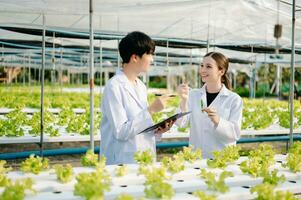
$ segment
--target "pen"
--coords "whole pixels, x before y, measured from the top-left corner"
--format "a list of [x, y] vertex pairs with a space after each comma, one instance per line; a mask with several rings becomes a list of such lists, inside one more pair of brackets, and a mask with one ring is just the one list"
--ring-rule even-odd
[[[174, 94], [171, 94], [167, 95], [167, 97], [176, 97], [176, 95]], [[163, 96], [165, 94], [162, 94], [156, 93], [155, 96]]]

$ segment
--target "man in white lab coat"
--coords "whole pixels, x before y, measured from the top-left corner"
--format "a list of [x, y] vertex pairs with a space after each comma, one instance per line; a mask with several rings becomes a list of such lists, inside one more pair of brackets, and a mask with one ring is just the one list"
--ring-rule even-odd
[[162, 110], [166, 101], [166, 97], [157, 98], [152, 105], [148, 106], [147, 99], [147, 90], [145, 85], [138, 77], [140, 73], [144, 73], [148, 71], [153, 60], [153, 54], [155, 50], [155, 44], [150, 37], [143, 33], [135, 31], [128, 34], [119, 42], [119, 51], [123, 64], [122, 69], [117, 71], [116, 75], [110, 79], [105, 87], [103, 95], [101, 108], [102, 110], [101, 135], [100, 154], [105, 156], [107, 160], [107, 164], [122, 164], [135, 163], [134, 154], [138, 151], [142, 151], [150, 149], [156, 155], [156, 143], [155, 135], [159, 135], [166, 131], [171, 127], [173, 123], [169, 123], [163, 130], [159, 130], [138, 134], [153, 124], [151, 114]]

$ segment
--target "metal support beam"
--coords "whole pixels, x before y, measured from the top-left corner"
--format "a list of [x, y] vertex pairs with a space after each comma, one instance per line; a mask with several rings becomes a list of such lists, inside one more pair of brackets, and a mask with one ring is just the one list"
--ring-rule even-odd
[[44, 78], [45, 60], [45, 45], [46, 27], [46, 18], [44, 13], [43, 16], [43, 23], [42, 48], [42, 62], [41, 79], [41, 108], [40, 113], [41, 111], [40, 120], [40, 156], [43, 157], [43, 142], [44, 136]]
[[292, 43], [291, 52], [291, 65], [290, 72], [291, 70], [290, 83], [290, 107], [289, 105], [290, 111], [290, 133], [289, 146], [290, 148], [293, 143], [293, 135], [294, 113], [294, 94], [295, 70], [295, 16], [296, 4], [296, 0], [293, 0], [292, 15], [292, 40], [291, 38]]
[[94, 151], [94, 45], [93, 47], [94, 39], [93, 20], [93, 0], [90, 0], [89, 3], [90, 3], [89, 16], [90, 34], [90, 66], [89, 70], [90, 86], [90, 149]]

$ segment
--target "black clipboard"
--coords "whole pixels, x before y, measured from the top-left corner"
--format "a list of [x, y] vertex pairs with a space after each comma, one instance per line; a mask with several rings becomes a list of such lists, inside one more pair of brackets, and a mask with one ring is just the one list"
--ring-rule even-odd
[[138, 133], [139, 134], [144, 133], [142, 132], [147, 132], [152, 131], [160, 127], [165, 125], [165, 123], [171, 121], [175, 121], [180, 118], [192, 112], [190, 111], [188, 112], [184, 112], [178, 113], [158, 123], [150, 127], [149, 127]]

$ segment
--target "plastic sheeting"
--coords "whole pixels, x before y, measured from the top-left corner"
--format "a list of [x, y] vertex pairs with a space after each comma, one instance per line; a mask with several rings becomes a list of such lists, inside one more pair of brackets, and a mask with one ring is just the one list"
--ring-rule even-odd
[[[110, 1], [98, 0], [94, 1], [95, 30], [101, 30], [121, 32], [125, 33], [134, 30], [141, 30], [153, 36], [184, 38], [207, 40], [208, 30], [209, 32], [209, 40], [214, 43], [245, 42], [253, 43], [256, 42], [266, 42], [271, 43], [275, 41], [273, 34], [273, 28], [277, 21], [277, 0], [168, 0], [146, 0], [142, 1], [134, 0], [114, 0]], [[88, 0], [30, 0], [22, 1], [0, 0], [0, 10], [1, 14], [0, 23], [11, 24], [42, 25], [42, 14], [46, 14], [47, 26], [56, 27], [88, 29]], [[280, 3], [279, 12], [279, 23], [283, 25], [283, 36], [280, 41], [281, 46], [290, 46], [291, 10], [291, 6], [284, 3]], [[296, 14], [297, 19], [297, 47], [300, 43], [300, 23], [298, 20], [301, 16], [300, 12]], [[297, 5], [301, 5], [301, 1], [297, 0]]]
[[[210, 50], [215, 50], [215, 46], [233, 60], [245, 62], [253, 62], [261, 57], [260, 53], [266, 52], [272, 53], [276, 43], [273, 34], [274, 24], [279, 23], [283, 25], [282, 36], [279, 41], [280, 46], [284, 49], [281, 53], [289, 53], [291, 41], [291, 0], [281, 0], [277, 10], [277, 0], [161, 0], [146, 0], [142, 1], [132, 0], [114, 0], [110, 1], [94, 0], [94, 24], [95, 32], [103, 33], [102, 37], [106, 36], [117, 39], [128, 32], [136, 30], [143, 31], [155, 38], [162, 38], [157, 40], [157, 44], [167, 47], [167, 38], [177, 38], [185, 40], [181, 45], [188, 48], [199, 47], [205, 47], [207, 39], [211, 46]], [[75, 1], [67, 0], [26, 0], [20, 1], [0, 0], [0, 26], [31, 27], [38, 27], [41, 31], [42, 15], [46, 15], [46, 27], [64, 31], [65, 38], [60, 38], [58, 33], [49, 32], [47, 42], [55, 41], [56, 44], [83, 46], [88, 46], [88, 39], [72, 39], [70, 32], [77, 30], [83, 38], [88, 38], [89, 12], [89, 0], [79, 0]], [[169, 48], [158, 48], [157, 53], [165, 52], [181, 54], [189, 57], [202, 56], [206, 51], [205, 49], [187, 50], [171, 49], [179, 44], [179, 40], [175, 43], [168, 41]], [[40, 36], [0, 30], [0, 39], [29, 40], [41, 40]], [[301, 21], [300, 23], [301, 12], [297, 12], [296, 39], [297, 54], [300, 50], [301, 36]], [[103, 41], [101, 45], [105, 48], [117, 49], [117, 41]], [[297, 9], [301, 7], [301, 0], [297, 0]], [[112, 62], [113, 56], [107, 55], [108, 61]], [[290, 60], [275, 60], [275, 62], [287, 62]], [[95, 41], [94, 45], [99, 47], [99, 41]], [[199, 45], [191, 45], [201, 40]], [[6, 51], [0, 44], [2, 52]], [[224, 48], [230, 49], [235, 51], [224, 50]], [[246, 53], [239, 52], [244, 50]]]

